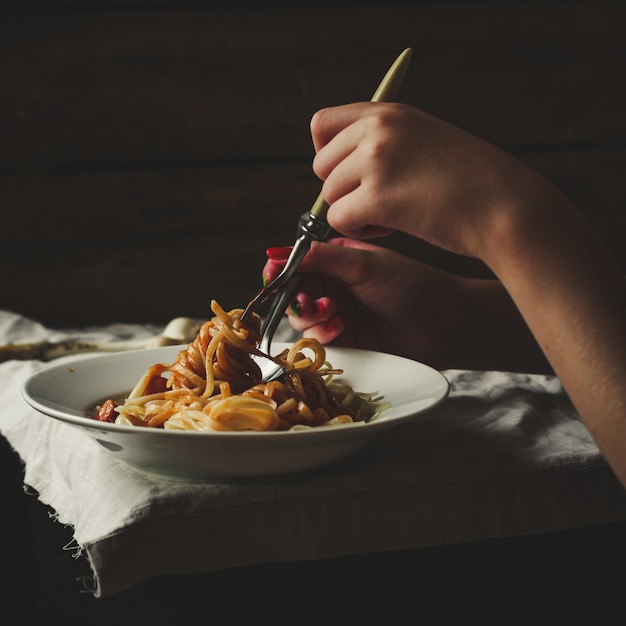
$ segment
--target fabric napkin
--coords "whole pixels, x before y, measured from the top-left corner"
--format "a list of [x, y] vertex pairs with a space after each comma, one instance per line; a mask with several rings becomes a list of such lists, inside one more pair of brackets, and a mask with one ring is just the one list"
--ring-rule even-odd
[[[120, 462], [81, 431], [33, 411], [21, 397], [22, 382], [46, 365], [38, 361], [0, 362], [0, 431], [24, 460], [24, 483], [36, 491], [40, 501], [56, 510], [58, 522], [72, 526], [75, 541], [92, 566], [95, 596], [109, 596], [157, 574], [207, 572], [246, 564], [327, 558], [353, 554], [429, 546], [563, 529], [626, 519], [626, 494], [606, 464], [555, 377], [492, 372], [449, 370], [444, 373], [452, 385], [449, 399], [416, 422], [390, 431], [373, 445], [342, 463], [304, 477], [278, 482], [187, 484], [144, 476]], [[107, 340], [150, 337], [162, 329], [149, 326], [121, 325], [63, 332], [51, 331], [36, 322], [7, 311], [0, 311], [0, 343], [73, 338]], [[281, 328], [276, 340], [291, 341], [289, 328]]]

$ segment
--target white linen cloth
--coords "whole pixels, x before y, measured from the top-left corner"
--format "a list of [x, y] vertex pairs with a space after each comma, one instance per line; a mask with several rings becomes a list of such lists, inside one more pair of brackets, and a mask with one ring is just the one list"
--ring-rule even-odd
[[[0, 432], [23, 458], [26, 484], [36, 491], [41, 502], [54, 508], [59, 522], [72, 526], [75, 540], [93, 569], [95, 596], [106, 597], [157, 574], [206, 572], [248, 564], [326, 558], [352, 554], [430, 546], [565, 529], [626, 519], [626, 493], [613, 475], [554, 377], [500, 372], [445, 371], [452, 388], [448, 400], [415, 423], [392, 430], [371, 447], [340, 464], [306, 477], [282, 482], [247, 484], [185, 484], [148, 477], [129, 469], [80, 430], [35, 412], [21, 399], [21, 383], [46, 364], [37, 361], [0, 362]], [[0, 311], [0, 344], [71, 338], [110, 340], [153, 336], [162, 329], [146, 326], [120, 325], [62, 333], [7, 311]], [[290, 340], [288, 329], [282, 328], [276, 340]]]

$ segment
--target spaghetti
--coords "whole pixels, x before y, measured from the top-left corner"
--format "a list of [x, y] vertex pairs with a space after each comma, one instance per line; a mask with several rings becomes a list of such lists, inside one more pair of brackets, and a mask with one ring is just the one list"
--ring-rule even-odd
[[[214, 300], [210, 305], [215, 316], [202, 325], [193, 342], [180, 352], [173, 364], [155, 364], [146, 372], [123, 402], [109, 399], [96, 409], [96, 419], [124, 424], [179, 430], [212, 431], [271, 431], [368, 421], [384, 408], [384, 403], [373, 394], [357, 393], [349, 386], [333, 379], [343, 371], [328, 365], [324, 348], [316, 339], [302, 338], [273, 358], [258, 349], [261, 338], [259, 316], [254, 316], [248, 323], [241, 322], [242, 308], [227, 312]], [[286, 370], [279, 379], [263, 383], [260, 368], [254, 359], [254, 355], [262, 355], [279, 363]]]

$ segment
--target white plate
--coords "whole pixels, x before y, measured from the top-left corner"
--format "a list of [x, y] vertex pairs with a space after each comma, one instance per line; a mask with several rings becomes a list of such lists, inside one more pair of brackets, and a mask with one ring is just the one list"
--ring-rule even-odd
[[[156, 363], [172, 363], [183, 346], [170, 346], [130, 352], [76, 357], [45, 368], [28, 379], [21, 388], [24, 399], [39, 412], [82, 429], [121, 461], [146, 474], [174, 480], [193, 482], [277, 478], [314, 469], [342, 459], [371, 442], [384, 430], [410, 421], [444, 401], [449, 391], [449, 383], [441, 373], [422, 363], [387, 354], [344, 348], [327, 348], [327, 358], [333, 366], [344, 370], [343, 380], [360, 392], [379, 392], [391, 406], [375, 420], [365, 423], [312, 428], [307, 430], [271, 432], [186, 432], [119, 425], [96, 421], [88, 416], [96, 404], [108, 398], [125, 396], [149, 367]], [[288, 345], [276, 343], [271, 350], [275, 354]]]

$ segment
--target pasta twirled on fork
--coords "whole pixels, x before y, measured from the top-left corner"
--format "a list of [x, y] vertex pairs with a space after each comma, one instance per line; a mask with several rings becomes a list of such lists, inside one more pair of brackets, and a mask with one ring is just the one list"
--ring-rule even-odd
[[303, 338], [273, 358], [286, 369], [280, 379], [263, 383], [260, 368], [252, 356], [262, 354], [258, 347], [261, 337], [259, 316], [254, 316], [250, 322], [241, 322], [242, 308], [226, 312], [215, 300], [210, 305], [215, 316], [202, 325], [193, 342], [180, 352], [172, 364], [154, 364], [142, 377], [122, 404], [110, 398], [97, 408], [96, 419], [118, 423], [178, 430], [215, 431], [240, 431], [245, 430], [270, 431], [367, 421], [385, 405], [372, 394], [355, 393], [349, 386], [332, 380], [335, 375], [343, 372], [328, 365], [324, 347], [315, 339]]

